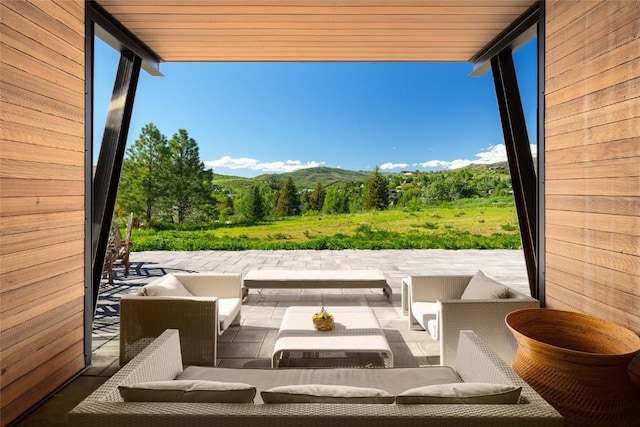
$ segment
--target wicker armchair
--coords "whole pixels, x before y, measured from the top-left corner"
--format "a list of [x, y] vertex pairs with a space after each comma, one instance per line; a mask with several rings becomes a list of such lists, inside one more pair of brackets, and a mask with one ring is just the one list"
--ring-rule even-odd
[[410, 329], [426, 329], [432, 337], [440, 342], [440, 365], [455, 366], [459, 334], [460, 330], [472, 330], [506, 362], [510, 364], [518, 345], [505, 324], [504, 318], [510, 312], [525, 308], [539, 308], [539, 301], [509, 287], [505, 298], [495, 299], [460, 299], [473, 275], [447, 276], [428, 276], [410, 276], [402, 280], [402, 305], [404, 313], [408, 315]]
[[210, 273], [182, 273], [173, 275], [189, 293], [185, 294], [154, 296], [145, 295], [145, 288], [152, 287], [166, 279], [167, 275], [150, 283], [138, 293], [124, 296], [120, 299], [120, 366], [124, 365], [167, 329], [176, 329], [180, 331], [180, 341], [183, 358], [186, 364], [215, 366], [217, 358], [217, 337], [233, 324], [239, 324], [240, 318], [242, 283], [242, 276], [238, 274], [208, 272]]

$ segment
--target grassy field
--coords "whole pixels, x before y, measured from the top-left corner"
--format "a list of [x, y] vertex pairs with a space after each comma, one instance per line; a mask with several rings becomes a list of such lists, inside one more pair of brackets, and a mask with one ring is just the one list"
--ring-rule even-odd
[[154, 250], [236, 250], [259, 249], [427, 249], [431, 248], [454, 249], [474, 248], [493, 249], [516, 249], [521, 247], [517, 218], [513, 202], [508, 198], [495, 199], [473, 199], [461, 200], [441, 206], [413, 211], [393, 209], [352, 214], [334, 215], [319, 214], [287, 218], [254, 225], [219, 225], [212, 229], [166, 230], [133, 230], [133, 251]]

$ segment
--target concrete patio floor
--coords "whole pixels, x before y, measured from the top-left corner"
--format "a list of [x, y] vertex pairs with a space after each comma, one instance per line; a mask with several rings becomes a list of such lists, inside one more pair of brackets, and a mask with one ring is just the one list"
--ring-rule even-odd
[[305, 305], [319, 307], [323, 305], [368, 305], [373, 309], [384, 331], [393, 353], [396, 367], [412, 367], [439, 363], [438, 342], [432, 340], [426, 332], [409, 330], [407, 316], [403, 315], [401, 305], [401, 279], [412, 274], [473, 274], [480, 268], [487, 275], [529, 295], [523, 251], [505, 250], [375, 250], [308, 251], [255, 251], [135, 252], [131, 254], [131, 269], [128, 277], [123, 277], [121, 269], [116, 271], [114, 283], [110, 285], [103, 280], [93, 328], [92, 364], [80, 375], [19, 423], [18, 426], [67, 426], [66, 413], [118, 370], [119, 340], [119, 298], [158, 277], [171, 272], [186, 272], [209, 271], [243, 273], [256, 269], [354, 269], [377, 269], [384, 272], [393, 291], [392, 303], [377, 289], [349, 289], [265, 290], [260, 293], [252, 290], [242, 307], [242, 320], [240, 326], [230, 328], [219, 338], [218, 353], [218, 367], [259, 367], [270, 368], [270, 359], [275, 339], [285, 308], [294, 305]]

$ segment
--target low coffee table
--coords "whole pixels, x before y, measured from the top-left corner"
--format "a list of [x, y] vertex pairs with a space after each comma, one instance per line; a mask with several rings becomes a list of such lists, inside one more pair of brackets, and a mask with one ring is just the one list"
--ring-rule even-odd
[[273, 349], [272, 367], [287, 366], [310, 366], [314, 367], [331, 366], [393, 367], [393, 355], [382, 329], [372, 309], [366, 306], [347, 306], [325, 307], [328, 312], [334, 315], [334, 329], [330, 331], [317, 331], [313, 326], [312, 315], [321, 309], [316, 306], [303, 307], [296, 306], [287, 308]]

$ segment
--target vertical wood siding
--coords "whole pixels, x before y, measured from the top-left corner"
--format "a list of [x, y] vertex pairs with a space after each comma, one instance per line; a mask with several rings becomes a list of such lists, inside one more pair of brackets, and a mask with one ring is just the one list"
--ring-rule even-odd
[[49, 394], [84, 367], [83, 340], [84, 280], [84, 221], [85, 216], [84, 167], [84, 0], [13, 1], [1, 0], [0, 21], [2, 30], [0, 64], [0, 118], [1, 138], [0, 163], [0, 302], [1, 426], [6, 425]]
[[545, 147], [546, 197], [546, 299], [548, 307], [583, 312], [620, 324], [640, 334], [640, 0], [593, 1], [589, 0], [571, 1], [553, 0], [546, 3]]

